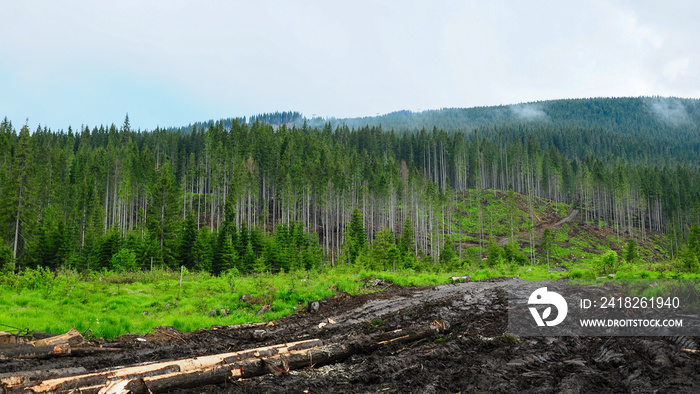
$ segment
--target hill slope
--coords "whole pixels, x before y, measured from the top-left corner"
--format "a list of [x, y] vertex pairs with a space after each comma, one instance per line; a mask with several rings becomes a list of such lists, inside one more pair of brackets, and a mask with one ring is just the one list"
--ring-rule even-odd
[[[622, 257], [627, 243], [632, 237], [636, 240], [638, 255], [646, 262], [657, 262], [667, 260], [667, 240], [663, 234], [656, 232], [634, 230], [634, 234], [627, 234], [621, 236], [604, 223], [587, 222], [583, 213], [570, 205], [539, 198], [533, 198], [531, 216], [527, 196], [495, 190], [482, 191], [479, 200], [474, 189], [459, 194], [454, 205], [455, 213], [449, 227], [453, 234], [455, 253], [462, 258], [477, 257], [479, 247], [486, 248], [491, 240], [501, 247], [506, 247], [509, 242], [514, 242], [523, 253], [523, 257], [530, 258], [531, 245], [535, 248], [535, 259], [541, 263], [545, 263], [545, 253], [541, 246], [544, 229], [549, 228], [554, 238], [551, 250], [551, 265], [564, 265], [570, 268], [576, 267], [579, 262], [587, 264], [609, 251], [615, 251]], [[534, 226], [531, 233], [531, 218], [534, 218]], [[479, 213], [478, 199], [481, 203], [481, 216]], [[488, 256], [486, 252], [479, 257]]]
[[[429, 129], [435, 128], [447, 130], [471, 130], [476, 128], [509, 124], [537, 123], [558, 126], [612, 129], [626, 133], [633, 133], [650, 129], [696, 129], [700, 123], [700, 105], [698, 100], [690, 99], [650, 97], [638, 98], [603, 98], [555, 100], [500, 106], [465, 108], [449, 108], [419, 112], [399, 111], [380, 116], [351, 118], [326, 119], [318, 118], [307, 120], [308, 126], [321, 127], [328, 121], [334, 126], [345, 124], [350, 127], [375, 126], [381, 125], [386, 129], [404, 130]], [[298, 118], [293, 123], [300, 127], [305, 119]]]
[[[553, 145], [569, 158], [582, 160], [589, 155], [600, 158], [620, 157], [624, 159], [658, 166], [695, 163], [700, 162], [700, 99], [652, 97], [633, 98], [595, 98], [554, 100], [486, 107], [460, 108], [448, 108], [418, 112], [404, 110], [378, 116], [347, 118], [305, 118], [298, 112], [277, 112], [236, 119], [239, 123], [261, 121], [275, 126], [325, 128], [329, 123], [332, 129], [347, 127], [353, 129], [376, 127], [401, 133], [435, 129], [449, 132], [464, 131], [469, 134], [478, 129], [480, 136], [493, 141], [502, 138], [507, 141], [517, 138], [537, 137], [543, 149]], [[195, 123], [181, 130], [188, 133], [193, 127], [206, 130], [213, 121]], [[221, 127], [230, 128], [234, 118], [220, 120]]]

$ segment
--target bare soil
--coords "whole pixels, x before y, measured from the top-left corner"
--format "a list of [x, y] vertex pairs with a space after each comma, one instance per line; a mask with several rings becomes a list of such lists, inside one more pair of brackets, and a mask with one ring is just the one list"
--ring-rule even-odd
[[[58, 357], [41, 360], [0, 360], [0, 374], [34, 370], [81, 368], [92, 371], [139, 363], [161, 361], [227, 352], [318, 337], [325, 343], [348, 342], [399, 329], [410, 330], [438, 324], [445, 328], [431, 337], [414, 342], [386, 346], [373, 351], [359, 353], [334, 363], [295, 370], [281, 376], [269, 375], [196, 388], [194, 392], [205, 393], [333, 392], [338, 393], [456, 393], [460, 392], [523, 393], [586, 393], [590, 392], [651, 393], [661, 392], [692, 393], [700, 391], [700, 354], [681, 349], [694, 349], [696, 338], [632, 337], [525, 337], [516, 339], [504, 335], [507, 325], [507, 299], [504, 289], [517, 284], [518, 279], [496, 279], [487, 281], [444, 285], [427, 288], [406, 288], [388, 284], [379, 292], [354, 296], [343, 293], [321, 301], [318, 312], [300, 312], [266, 326], [264, 338], [252, 333], [259, 328], [218, 327], [189, 333], [180, 333], [169, 327], [160, 327], [147, 336], [126, 335], [114, 341], [94, 341], [91, 346], [119, 347], [119, 351], [75, 357]], [[185, 389], [176, 392], [193, 392]]]

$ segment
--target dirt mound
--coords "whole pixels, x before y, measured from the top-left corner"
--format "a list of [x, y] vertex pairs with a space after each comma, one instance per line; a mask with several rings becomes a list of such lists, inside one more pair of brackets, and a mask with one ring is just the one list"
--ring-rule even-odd
[[[663, 392], [690, 393], [700, 391], [700, 354], [680, 349], [695, 348], [696, 338], [557, 337], [515, 338], [504, 334], [508, 323], [506, 288], [517, 284], [518, 279], [497, 279], [488, 281], [453, 284], [420, 289], [389, 286], [383, 292], [353, 296], [343, 293], [319, 302], [317, 312], [303, 311], [267, 325], [223, 326], [187, 333], [161, 328], [148, 337], [128, 335], [101, 345], [120, 350], [77, 357], [57, 357], [45, 359], [0, 359], [0, 376], [34, 370], [82, 368], [92, 371], [120, 366], [216, 354], [316, 338], [327, 344], [355, 344], [356, 352], [333, 362], [245, 379], [229, 379], [224, 383], [203, 386], [196, 389], [199, 393], [278, 392], [394, 393], [493, 392], [497, 393], [608, 392]], [[384, 341], [381, 347], [361, 345], [364, 341], [398, 332], [412, 332], [425, 327], [435, 328], [430, 335], [407, 341]], [[190, 393], [192, 389], [177, 389], [172, 392]]]

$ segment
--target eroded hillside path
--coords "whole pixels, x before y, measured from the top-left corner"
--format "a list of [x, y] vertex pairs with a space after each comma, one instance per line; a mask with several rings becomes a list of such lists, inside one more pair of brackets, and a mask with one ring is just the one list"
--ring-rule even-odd
[[[568, 215], [564, 218], [560, 220], [555, 222], [541, 223], [535, 226], [535, 230], [536, 238], [541, 238], [543, 233], [546, 228], [554, 229], [566, 223], [570, 222], [578, 216], [579, 210], [575, 209]], [[503, 237], [498, 240], [497, 244], [502, 247], [506, 245], [510, 241], [511, 237]], [[523, 231], [518, 233], [515, 239], [519, 239], [522, 236], [527, 236], [529, 232], [527, 231]]]

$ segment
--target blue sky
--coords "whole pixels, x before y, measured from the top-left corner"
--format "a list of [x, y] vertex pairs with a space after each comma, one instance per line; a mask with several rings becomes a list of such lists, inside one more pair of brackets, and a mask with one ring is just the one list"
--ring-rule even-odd
[[266, 1], [254, 2], [216, 1], [27, 1], [0, 1], [0, 117], [7, 116], [18, 129], [27, 120], [32, 131], [39, 123], [54, 130], [113, 123], [120, 125], [128, 111], [132, 127], [151, 130], [157, 126], [179, 126], [198, 121], [266, 112], [293, 110], [311, 115], [343, 117], [381, 114], [404, 109], [415, 110], [496, 105], [562, 98], [656, 95], [700, 98], [700, 3], [693, 1]]

